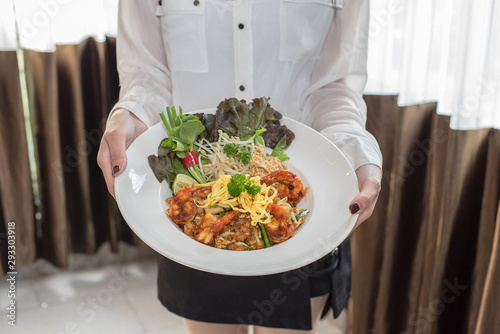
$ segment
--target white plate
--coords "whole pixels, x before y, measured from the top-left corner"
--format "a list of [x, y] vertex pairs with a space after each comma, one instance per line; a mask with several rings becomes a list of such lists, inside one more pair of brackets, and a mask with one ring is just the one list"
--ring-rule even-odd
[[218, 249], [197, 242], [182, 232], [164, 213], [164, 199], [172, 194], [167, 186], [158, 182], [148, 164], [147, 156], [157, 153], [157, 148], [161, 140], [167, 136], [163, 124], [159, 123], [150, 128], [135, 140], [127, 150], [128, 163], [124, 173], [115, 179], [115, 191], [118, 205], [123, 216], [130, 227], [143, 241], [160, 254], [186, 266], [213, 273], [241, 276], [263, 275], [278, 273], [299, 268], [322, 257], [331, 251], [347, 237], [354, 226], [357, 215], [351, 215], [348, 208], [351, 200], [358, 194], [356, 174], [349, 163], [339, 149], [323, 136], [314, 130], [296, 121], [284, 117], [281, 122], [294, 132], [296, 137], [287, 152], [291, 160], [286, 162], [289, 170], [297, 174], [309, 191], [300, 205], [311, 210], [304, 225], [297, 230], [292, 238], [283, 243], [260, 250], [241, 252]]

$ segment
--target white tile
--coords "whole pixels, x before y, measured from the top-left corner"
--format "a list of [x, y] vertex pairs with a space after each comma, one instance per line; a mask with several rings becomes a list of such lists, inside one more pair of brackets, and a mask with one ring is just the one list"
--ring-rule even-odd
[[[88, 315], [86, 319], [83, 320], [82, 329], [82, 334], [111, 333], [130, 334], [135, 333], [142, 328], [133, 310], [131, 309], [124, 296], [120, 294], [115, 296], [110, 304], [105, 306], [99, 313], [96, 313], [95, 318], [90, 320], [90, 315]], [[93, 310], [91, 307], [87, 311]]]
[[[34, 280], [20, 280], [17, 275], [16, 280], [15, 288], [11, 290], [10, 286], [7, 282], [8, 275], [1, 278], [0, 287], [0, 309], [4, 310], [9, 304], [11, 300], [15, 300], [15, 304], [18, 309], [23, 309], [37, 307], [39, 303], [34, 286]], [[9, 295], [13, 295], [10, 298]]]
[[95, 269], [80, 271], [70, 271], [43, 277], [36, 279], [34, 283], [35, 290], [41, 303], [46, 303], [48, 304], [74, 300], [89, 295], [95, 295], [104, 290], [109, 290], [116, 294], [122, 292], [135, 280], [141, 278], [130, 273], [125, 265], [113, 265]]
[[2, 319], [0, 322], [0, 333], [5, 334], [17, 334], [22, 332], [18, 327], [14, 327], [7, 324], [8, 319], [7, 321], [6, 317], [2, 317]]
[[156, 284], [146, 284], [125, 290], [125, 296], [129, 301], [131, 306], [134, 310], [142, 326], [146, 330], [153, 330], [161, 328], [175, 328], [183, 325], [182, 318], [170, 312], [164, 307], [161, 304], [157, 297], [157, 289]]
[[0, 332], [5, 333], [33, 333], [54, 334], [71, 333], [90, 334], [109, 333], [132, 334], [138, 333], [142, 330], [133, 312], [122, 294], [118, 294], [106, 299], [104, 296], [90, 296], [93, 300], [87, 298], [70, 302], [53, 304], [45, 308], [39, 308], [27, 310], [19, 310], [17, 316], [17, 325], [13, 328], [8, 328], [4, 320], [0, 325]]
[[149, 259], [138, 262], [132, 262], [124, 265], [126, 272], [131, 275], [137, 278], [130, 281], [127, 290], [138, 286], [152, 285], [156, 286], [157, 278], [157, 263], [156, 259]]

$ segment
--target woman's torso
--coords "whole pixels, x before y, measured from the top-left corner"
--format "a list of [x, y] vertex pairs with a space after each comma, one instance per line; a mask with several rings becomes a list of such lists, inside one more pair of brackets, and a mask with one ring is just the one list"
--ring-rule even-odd
[[216, 107], [221, 100], [234, 96], [248, 101], [255, 97], [266, 96], [271, 98], [270, 103], [283, 114], [296, 119], [300, 119], [300, 99], [310, 83], [311, 74], [334, 16], [335, 6], [331, 0], [225, 0], [164, 0], [157, 6], [156, 15], [161, 18], [163, 38], [169, 68], [171, 72], [172, 84], [173, 105], [182, 105], [184, 110], [189, 111]]

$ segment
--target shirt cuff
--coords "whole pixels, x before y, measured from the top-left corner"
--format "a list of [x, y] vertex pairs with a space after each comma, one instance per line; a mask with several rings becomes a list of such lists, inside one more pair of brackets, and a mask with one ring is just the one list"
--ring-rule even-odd
[[148, 127], [148, 128], [152, 126], [161, 121], [159, 114], [161, 110], [159, 110], [155, 113], [142, 106], [139, 102], [135, 101], [125, 100], [121, 100], [116, 103], [110, 112], [108, 116], [108, 122], [114, 111], [121, 108], [127, 110], [132, 113]]
[[355, 170], [363, 165], [370, 164], [376, 165], [382, 169], [383, 159], [378, 145], [374, 139], [355, 136], [344, 134], [323, 134], [335, 144], [344, 155], [354, 169]]

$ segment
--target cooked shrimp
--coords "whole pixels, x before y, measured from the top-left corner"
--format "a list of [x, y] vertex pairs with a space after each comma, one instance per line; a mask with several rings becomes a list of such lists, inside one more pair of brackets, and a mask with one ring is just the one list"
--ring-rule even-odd
[[267, 210], [273, 217], [270, 223], [265, 224], [265, 228], [270, 240], [275, 243], [280, 243], [285, 241], [289, 239], [293, 234], [295, 229], [293, 224], [291, 220], [282, 207], [277, 204], [271, 203], [267, 206]]
[[235, 219], [237, 219], [240, 213], [239, 211], [233, 210], [228, 213], [218, 220], [213, 220], [217, 218], [209, 213], [204, 216], [200, 222], [200, 228], [197, 227], [197, 231], [195, 233], [195, 239], [200, 242], [207, 244], [211, 243], [213, 239], [215, 234], [217, 233], [225, 226]]
[[172, 221], [178, 224], [182, 225], [190, 221], [194, 218], [196, 214], [198, 209], [195, 203], [190, 198], [206, 198], [212, 187], [188, 186], [184, 186], [172, 199], [168, 210], [168, 214]]
[[302, 182], [297, 178], [295, 174], [285, 170], [279, 170], [266, 175], [260, 179], [261, 184], [272, 185], [276, 188], [278, 192], [278, 196], [281, 198], [287, 198], [288, 203], [294, 206], [298, 204], [304, 196], [304, 190]]
[[213, 224], [218, 220], [218, 217], [208, 212], [204, 214], [199, 222], [196, 226], [194, 233], [195, 237], [200, 234], [203, 230], [207, 228]]

